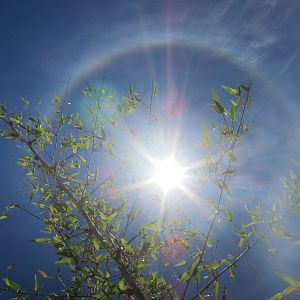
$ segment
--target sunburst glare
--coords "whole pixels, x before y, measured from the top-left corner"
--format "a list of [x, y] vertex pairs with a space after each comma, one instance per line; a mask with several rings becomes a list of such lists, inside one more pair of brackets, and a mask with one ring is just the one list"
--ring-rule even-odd
[[153, 174], [152, 181], [162, 188], [163, 192], [166, 193], [170, 190], [176, 188], [182, 188], [183, 184], [183, 180], [185, 176], [185, 169], [172, 157], [170, 157], [164, 160], [154, 160], [152, 161], [153, 165]]

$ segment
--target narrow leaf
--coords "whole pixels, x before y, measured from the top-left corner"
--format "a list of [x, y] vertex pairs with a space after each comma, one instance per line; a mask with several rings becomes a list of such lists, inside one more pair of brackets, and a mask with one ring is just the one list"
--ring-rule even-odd
[[217, 105], [221, 106], [222, 108], [223, 106], [222, 102], [221, 100], [217, 93], [214, 91], [213, 90], [211, 94], [213, 99], [213, 100], [216, 104]]
[[211, 108], [215, 111], [220, 114], [224, 112], [224, 108], [221, 107], [216, 104], [212, 104], [214, 103], [210, 104]]
[[232, 95], [237, 96], [240, 94], [238, 90], [231, 88], [227, 86], [223, 85], [222, 87], [228, 92]]
[[73, 258], [69, 257], [62, 257], [55, 263], [58, 264], [69, 264], [73, 263]]
[[123, 277], [119, 282], [119, 286], [118, 284], [120, 290], [123, 291], [125, 290], [125, 281]]
[[152, 224], [145, 224], [141, 226], [143, 229], [152, 230], [160, 230], [160, 227]]
[[234, 220], [232, 215], [229, 209], [226, 210], [227, 215], [227, 219], [229, 222], [233, 222], [233, 220]]
[[298, 281], [294, 278], [284, 273], [276, 272], [274, 273], [281, 278], [281, 279], [285, 281], [291, 285], [295, 286], [299, 286], [300, 288], [300, 281]]
[[215, 280], [214, 283], [214, 296], [215, 300], [218, 300], [219, 290], [219, 284], [218, 280]]
[[251, 91], [250, 90], [249, 86], [242, 84], [240, 85], [243, 90], [247, 92]]
[[187, 263], [186, 262], [185, 260], [182, 260], [176, 264], [175, 267], [181, 266]]
[[51, 239], [49, 238], [38, 238], [30, 241], [33, 241], [31, 242], [40, 243], [50, 243]]
[[268, 299], [270, 300], [279, 300], [283, 298], [283, 294], [280, 292], [278, 293], [277, 293], [272, 297]]
[[230, 116], [231, 120], [235, 121], [236, 117], [235, 106], [233, 103], [231, 106], [231, 115]]
[[189, 279], [190, 273], [188, 270], [186, 271], [182, 274], [182, 275], [180, 279], [181, 282], [185, 282]]
[[202, 145], [206, 148], [209, 148], [210, 144], [210, 140], [209, 139], [206, 128], [203, 125], [202, 130], [202, 142], [201, 140]]
[[47, 279], [47, 274], [43, 271], [39, 270], [39, 272], [44, 279]]
[[4, 281], [6, 285], [7, 286], [13, 289], [18, 290], [20, 289], [20, 286], [16, 283], [7, 278], [3, 278]]
[[38, 279], [35, 273], [34, 278], [34, 290], [37, 291], [39, 287], [39, 284]]
[[9, 265], [6, 267], [6, 273], [10, 272], [15, 265], [15, 263], [13, 263]]
[[222, 300], [226, 300], [227, 298], [227, 291], [226, 286], [224, 286], [222, 296]]

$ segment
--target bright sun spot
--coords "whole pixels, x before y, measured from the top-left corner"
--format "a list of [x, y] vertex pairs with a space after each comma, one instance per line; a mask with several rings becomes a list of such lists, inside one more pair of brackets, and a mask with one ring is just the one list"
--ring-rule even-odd
[[153, 176], [152, 181], [161, 187], [165, 193], [171, 189], [174, 188], [178, 187], [182, 187], [184, 175], [184, 169], [180, 166], [178, 162], [172, 158], [171, 158], [161, 161], [153, 161], [154, 168], [154, 172]]

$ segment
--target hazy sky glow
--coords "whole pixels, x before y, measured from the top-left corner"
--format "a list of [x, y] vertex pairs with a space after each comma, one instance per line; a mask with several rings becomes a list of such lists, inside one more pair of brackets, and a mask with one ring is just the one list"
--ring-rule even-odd
[[[299, 91], [300, 67], [300, 2], [296, 0], [249, 0], [145, 1], [63, 0], [42, 1], [2, 0], [0, 4], [0, 84], [0, 101], [8, 104], [12, 109], [20, 105], [19, 97], [23, 96], [33, 103], [43, 100], [38, 112], [48, 113], [53, 94], [63, 95], [69, 77], [70, 83], [68, 97], [69, 109], [79, 111], [86, 119], [85, 106], [79, 91], [87, 82], [98, 85], [105, 74], [104, 82], [117, 96], [126, 95], [131, 81], [141, 97], [149, 95], [152, 80], [158, 85], [158, 95], [153, 104], [153, 109], [158, 118], [152, 122], [150, 131], [151, 143], [146, 144], [138, 137], [147, 130], [147, 124], [141, 125], [141, 119], [147, 118], [148, 109], [141, 104], [139, 115], [125, 121], [132, 131], [120, 134], [119, 149], [124, 146], [128, 152], [134, 151], [141, 162], [134, 179], [127, 187], [129, 193], [141, 186], [145, 187], [145, 196], [151, 188], [151, 157], [159, 161], [174, 152], [180, 165], [189, 167], [181, 192], [187, 194], [190, 200], [182, 204], [200, 224], [207, 214], [203, 200], [211, 197], [209, 188], [194, 190], [192, 170], [201, 164], [201, 149], [198, 143], [201, 133], [201, 125], [210, 125], [214, 117], [208, 106], [211, 90], [221, 91], [220, 85], [235, 86], [253, 80], [253, 104], [249, 113], [250, 132], [239, 146], [237, 167], [241, 175], [237, 176], [230, 182], [235, 192], [232, 202], [233, 209], [237, 214], [242, 212], [245, 206], [254, 205], [259, 198], [268, 198], [272, 190], [279, 190], [280, 178], [286, 175], [291, 164], [291, 159], [300, 160], [299, 149], [300, 144]], [[266, 299], [285, 285], [271, 273], [280, 270], [300, 278], [299, 248], [294, 246], [266, 259], [264, 247], [258, 247], [245, 261], [231, 290], [232, 299]], [[42, 266], [51, 269], [51, 255], [47, 249], [42, 249], [27, 241], [34, 238], [40, 227], [39, 223], [29, 217], [16, 213], [9, 221], [0, 223], [0, 236], [5, 243], [1, 247], [0, 273], [9, 263], [17, 262], [15, 280], [31, 285], [31, 274]], [[0, 208], [17, 199], [27, 205], [28, 201], [20, 181], [21, 171], [15, 164], [18, 148], [0, 139], [1, 163], [1, 175]], [[157, 213], [160, 204], [155, 202], [148, 210], [149, 215]], [[226, 226], [218, 229], [218, 234], [226, 239]], [[45, 264], [45, 257], [49, 257], [49, 262]], [[105, 169], [104, 175], [112, 170]]]

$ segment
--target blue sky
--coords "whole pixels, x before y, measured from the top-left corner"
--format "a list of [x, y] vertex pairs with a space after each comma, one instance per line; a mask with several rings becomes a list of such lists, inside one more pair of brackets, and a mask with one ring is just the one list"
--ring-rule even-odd
[[[300, 2], [295, 0], [227, 1], [91, 1], [55, 1], [0, 1], [0, 84], [0, 101], [5, 102], [12, 108], [18, 105], [20, 96], [30, 99], [34, 104], [43, 99], [42, 109], [45, 113], [54, 93], [62, 95], [70, 76], [70, 100], [73, 109], [82, 110], [77, 92], [87, 82], [94, 82], [100, 79], [106, 66], [106, 81], [120, 94], [125, 93], [131, 81], [142, 92], [150, 88], [152, 77], [157, 82], [160, 95], [184, 95], [186, 108], [181, 122], [182, 144], [188, 144], [194, 141], [202, 124], [211, 121], [207, 106], [212, 88], [219, 90], [222, 84], [235, 85], [253, 80], [253, 107], [250, 112], [251, 129], [240, 150], [241, 158], [239, 167], [243, 172], [239, 182], [232, 182], [237, 186], [238, 192], [250, 201], [262, 197], [268, 197], [269, 191], [278, 189], [281, 177], [286, 175], [291, 164], [291, 158], [299, 160], [299, 121], [300, 37]], [[1, 273], [7, 264], [17, 261], [21, 269], [15, 276], [26, 283], [28, 274], [43, 263], [47, 250], [38, 248], [26, 241], [35, 237], [38, 223], [22, 214], [17, 214], [5, 223], [0, 223], [0, 235], [5, 242], [0, 251], [3, 259], [0, 265]], [[17, 149], [6, 141], [0, 140], [1, 162], [1, 177], [0, 206], [17, 198], [22, 202], [27, 203], [19, 181], [20, 171], [16, 165]], [[238, 299], [243, 291], [248, 291], [241, 299], [267, 299], [275, 290], [266, 277], [267, 272], [255, 272], [260, 279], [259, 284], [246, 270], [242, 270], [236, 284], [237, 290], [234, 299]], [[276, 271], [283, 266], [297, 277], [297, 265], [291, 262], [293, 258], [299, 260], [294, 251], [292, 255], [283, 250], [280, 259], [273, 257], [270, 261]], [[258, 258], [264, 269], [269, 268], [269, 261]], [[257, 284], [255, 290], [248, 282]], [[155, 103], [156, 110], [160, 108], [159, 103]], [[280, 285], [275, 278], [273, 283]]]

